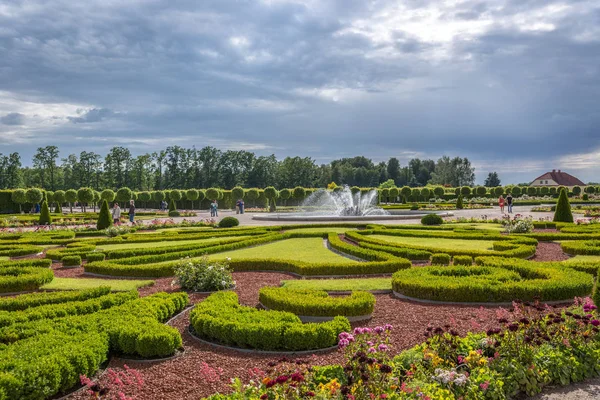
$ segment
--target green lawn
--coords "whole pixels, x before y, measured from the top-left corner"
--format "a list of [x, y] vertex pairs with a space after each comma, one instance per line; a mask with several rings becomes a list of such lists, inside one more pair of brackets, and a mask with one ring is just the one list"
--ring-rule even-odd
[[339, 255], [331, 251], [324, 247], [322, 238], [299, 238], [282, 240], [267, 244], [253, 247], [214, 254], [209, 257], [210, 259], [221, 260], [227, 257], [234, 259], [267, 258], [291, 260], [336, 264], [340, 264], [357, 262]]
[[112, 291], [130, 291], [141, 287], [153, 285], [155, 281], [149, 280], [131, 280], [109, 279], [81, 278], [61, 278], [55, 277], [52, 282], [49, 283], [40, 287], [43, 290], [79, 290], [96, 288], [102, 286], [110, 286]]
[[474, 228], [480, 230], [486, 230], [503, 231], [504, 227], [500, 224], [492, 223], [458, 223], [454, 224], [450, 225], [457, 228], [465, 228], [465, 227], [469, 228]]
[[[98, 244], [97, 246], [98, 250], [107, 251], [117, 250], [124, 249], [140, 249], [142, 248], [169, 247], [181, 245], [188, 245], [204, 243], [215, 243], [219, 241], [232, 238], [233, 237], [218, 237], [214, 238], [199, 239], [187, 240], [178, 240], [159, 242], [152, 242], [113, 244], [104, 245]], [[239, 237], [241, 241], [243, 237]]]
[[0, 261], [3, 261], [10, 260], [10, 257], [6, 256], [0, 256]]
[[344, 227], [334, 227], [312, 228], [303, 228], [285, 229], [285, 226], [284, 229], [287, 232], [297, 232], [320, 233], [336, 233], [340, 234], [349, 231], [354, 231], [358, 229], [351, 227], [346, 228]]
[[330, 279], [298, 280], [286, 280], [282, 281], [282, 286], [294, 289], [309, 289], [331, 291], [338, 291], [361, 290], [367, 291], [374, 290], [390, 290], [392, 287], [391, 282], [391, 278], [364, 278], [362, 279]]
[[377, 239], [377, 240], [395, 245], [409, 245], [426, 246], [432, 248], [466, 250], [477, 250], [481, 251], [488, 250], [492, 250], [492, 241], [486, 240], [471, 240], [457, 239], [435, 238], [409, 237], [381, 235], [370, 235], [366, 237]]

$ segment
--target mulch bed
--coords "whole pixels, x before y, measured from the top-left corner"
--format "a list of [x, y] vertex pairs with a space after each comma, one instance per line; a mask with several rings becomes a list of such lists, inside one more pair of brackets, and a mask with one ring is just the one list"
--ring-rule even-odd
[[559, 243], [549, 242], [539, 242], [537, 246], [535, 256], [530, 260], [539, 262], [550, 261], [563, 261], [569, 259], [570, 257], [562, 251], [561, 247]]
[[[269, 370], [269, 362], [276, 361], [282, 357], [241, 353], [233, 351], [218, 349], [199, 343], [190, 337], [187, 331], [189, 323], [189, 311], [172, 321], [171, 325], [179, 329], [184, 340], [185, 354], [175, 359], [150, 365], [128, 361], [127, 365], [140, 371], [145, 381], [144, 387], [134, 390], [137, 399], [192, 399], [196, 400], [216, 392], [228, 392], [230, 379], [238, 376], [246, 382], [251, 378], [250, 368], [258, 368], [264, 371]], [[394, 353], [415, 345], [423, 341], [423, 334], [428, 325], [435, 326], [451, 325], [461, 336], [470, 331], [482, 331], [496, 326], [496, 315], [497, 307], [450, 306], [420, 304], [395, 298], [390, 295], [376, 295], [377, 301], [372, 320], [352, 325], [372, 327], [388, 323], [394, 326], [391, 339]], [[269, 285], [279, 285], [280, 280], [291, 279], [289, 275], [277, 273], [245, 272], [238, 272], [233, 275], [237, 283], [236, 291], [242, 304], [255, 307], [258, 303], [258, 291], [261, 287]], [[341, 362], [342, 357], [338, 351], [330, 353], [301, 358], [313, 364], [324, 364]], [[204, 362], [213, 368], [223, 368], [223, 373], [218, 381], [211, 382], [200, 372]], [[176, 289], [170, 286], [170, 278], [158, 279], [156, 289], [162, 287], [171, 291]], [[125, 363], [115, 358], [110, 364], [111, 368], [122, 368]], [[193, 295], [189, 297], [194, 304], [207, 295]], [[75, 394], [70, 399], [85, 399], [85, 395]], [[140, 290], [145, 294], [150, 294], [145, 288]]]

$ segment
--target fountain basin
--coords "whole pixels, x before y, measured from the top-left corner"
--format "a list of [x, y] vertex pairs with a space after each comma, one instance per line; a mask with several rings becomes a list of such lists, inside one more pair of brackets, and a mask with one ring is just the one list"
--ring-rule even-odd
[[251, 216], [253, 220], [270, 221], [284, 221], [307, 222], [336, 222], [343, 221], [348, 222], [371, 221], [379, 221], [419, 219], [429, 214], [436, 214], [442, 217], [447, 217], [455, 215], [451, 212], [420, 211], [400, 210], [394, 210], [393, 214], [385, 215], [344, 216], [327, 214], [311, 213], [277, 213], [259, 214]]

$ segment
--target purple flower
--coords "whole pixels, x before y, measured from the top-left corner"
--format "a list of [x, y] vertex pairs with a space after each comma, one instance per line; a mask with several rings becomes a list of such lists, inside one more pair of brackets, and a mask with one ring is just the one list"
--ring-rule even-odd
[[346, 339], [341, 339], [338, 344], [339, 349], [340, 348], [344, 348], [349, 345], [349, 341]]
[[367, 345], [371, 347], [375, 344], [371, 341], [368, 341], [367, 344]]
[[600, 325], [600, 321], [595, 319], [591, 321], [591, 324], [596, 327]]
[[378, 346], [378, 350], [381, 351], [386, 351], [388, 350], [388, 346], [385, 344], [381, 344]]
[[391, 331], [393, 327], [392, 326], [391, 324], [386, 324], [385, 323], [384, 328], [387, 331]]
[[352, 335], [348, 335], [346, 339], [350, 342], [354, 342], [355, 340], [354, 336]]
[[370, 347], [368, 350], [369, 353], [375, 353], [376, 351], [377, 350], [373, 347]]
[[385, 328], [381, 326], [378, 326], [374, 328], [374, 331], [378, 334], [380, 334], [384, 332]]
[[363, 328], [362, 328], [359, 327], [355, 328], [353, 332], [355, 336], [356, 335], [359, 335], [363, 333]]
[[347, 339], [350, 334], [347, 332], [342, 332], [338, 335], [338, 339], [342, 340], [343, 339]]

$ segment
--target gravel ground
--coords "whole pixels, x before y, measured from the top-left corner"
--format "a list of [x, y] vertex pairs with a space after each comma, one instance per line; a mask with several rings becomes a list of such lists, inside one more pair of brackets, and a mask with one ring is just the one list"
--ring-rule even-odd
[[547, 261], [563, 261], [569, 259], [570, 257], [562, 251], [561, 247], [559, 243], [549, 242], [539, 242], [536, 249], [536, 253], [531, 260], [540, 262]]

